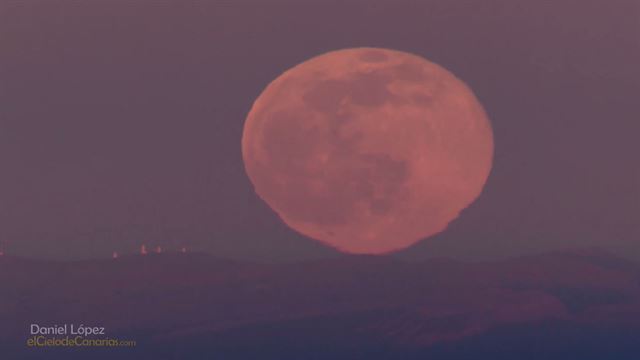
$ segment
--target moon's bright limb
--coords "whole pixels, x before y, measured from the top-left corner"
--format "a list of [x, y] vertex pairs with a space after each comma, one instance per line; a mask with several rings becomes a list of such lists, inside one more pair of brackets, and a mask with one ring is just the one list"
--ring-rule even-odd
[[422, 239], [442, 231], [465, 208], [478, 197], [490, 172], [493, 154], [493, 136], [489, 121], [481, 105], [468, 87], [445, 69], [420, 57], [408, 53], [378, 48], [357, 48], [326, 53], [291, 68], [269, 84], [255, 102], [245, 122], [242, 143], [244, 165], [257, 193], [290, 227], [307, 236], [346, 252], [357, 253], [383, 253], [404, 248]]

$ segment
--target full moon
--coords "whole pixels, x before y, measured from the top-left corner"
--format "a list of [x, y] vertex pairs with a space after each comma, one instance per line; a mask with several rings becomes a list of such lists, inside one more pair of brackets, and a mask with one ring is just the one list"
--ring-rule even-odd
[[271, 82], [255, 101], [244, 124], [242, 151], [245, 169], [257, 193], [289, 227], [306, 236], [348, 253], [380, 254], [402, 249], [440, 232], [480, 195], [491, 170], [494, 146], [491, 125], [483, 108], [470, 89], [446, 69], [421, 57], [405, 52], [376, 48], [355, 48], [329, 52], [306, 61], [288, 70]]

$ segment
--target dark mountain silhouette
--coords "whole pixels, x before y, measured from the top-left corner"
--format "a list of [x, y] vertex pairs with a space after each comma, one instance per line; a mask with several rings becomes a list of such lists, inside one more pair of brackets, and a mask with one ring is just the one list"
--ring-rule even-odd
[[[189, 359], [212, 358], [233, 359], [353, 359], [360, 358], [375, 359], [418, 358], [441, 359], [487, 358], [550, 359], [590, 359], [597, 355], [618, 353], [609, 359], [621, 359], [640, 347], [640, 265], [598, 250], [588, 249], [522, 257], [496, 262], [471, 263], [442, 258], [419, 262], [408, 262], [385, 256], [343, 256], [332, 259], [290, 264], [241, 263], [196, 253], [172, 253], [126, 256], [110, 260], [63, 262], [32, 260], [6, 256], [0, 257], [0, 348], [13, 358], [113, 358], [117, 352], [119, 358]], [[31, 323], [43, 325], [76, 324], [105, 327], [109, 337], [137, 340], [138, 346], [133, 349], [27, 349], [25, 343]]]

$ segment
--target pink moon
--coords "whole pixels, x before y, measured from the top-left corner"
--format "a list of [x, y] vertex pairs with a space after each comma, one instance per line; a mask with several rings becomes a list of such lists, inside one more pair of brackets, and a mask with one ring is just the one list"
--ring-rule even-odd
[[364, 254], [379, 254], [397, 251], [445, 230], [452, 221], [479, 196], [491, 171], [494, 147], [492, 129], [484, 109], [468, 86], [444, 68], [419, 56], [400, 51], [377, 48], [355, 48], [329, 52], [310, 59], [286, 71], [270, 83], [255, 101], [245, 121], [242, 139], [242, 153], [246, 171], [256, 193], [293, 230], [344, 252]]

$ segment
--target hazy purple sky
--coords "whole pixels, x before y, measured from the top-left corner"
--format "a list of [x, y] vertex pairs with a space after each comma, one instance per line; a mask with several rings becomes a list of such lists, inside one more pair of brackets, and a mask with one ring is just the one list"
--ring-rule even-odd
[[112, 250], [133, 251], [142, 242], [176, 247], [184, 244], [225, 256], [267, 260], [299, 259], [329, 255], [333, 252], [288, 230], [254, 194], [242, 168], [240, 148], [241, 127], [251, 104], [265, 86], [287, 68], [326, 51], [357, 46], [385, 47], [416, 53], [447, 67], [470, 85], [485, 106], [493, 124], [496, 143], [494, 168], [483, 196], [442, 235], [404, 251], [408, 256], [449, 255], [482, 257], [537, 252], [566, 247], [598, 246], [640, 256], [640, 107], [640, 2], [632, 0], [518, 1], [399, 1], [395, 0], [323, 1], [32, 1], [0, 1], [0, 240], [10, 252], [33, 256], [64, 257], [109, 256]]

